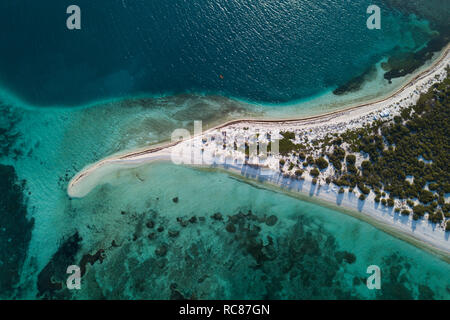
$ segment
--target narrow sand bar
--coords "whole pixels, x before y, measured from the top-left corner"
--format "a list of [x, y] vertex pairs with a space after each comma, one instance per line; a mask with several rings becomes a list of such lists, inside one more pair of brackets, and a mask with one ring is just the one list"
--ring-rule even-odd
[[[212, 134], [219, 134], [224, 131], [241, 133], [248, 130], [263, 130], [282, 131], [300, 129], [309, 131], [312, 137], [316, 136], [324, 131], [331, 132], [338, 132], [343, 129], [359, 127], [371, 121], [381, 112], [393, 114], [401, 108], [415, 103], [422, 92], [426, 91], [431, 85], [446, 75], [446, 69], [450, 62], [450, 48], [448, 44], [441, 52], [439, 57], [426, 69], [419, 73], [393, 93], [386, 97], [354, 106], [320, 115], [302, 118], [280, 119], [273, 120], [265, 119], [241, 119], [229, 121], [208, 130], [187, 140], [150, 146], [135, 150], [113, 155], [86, 167], [70, 181], [67, 189], [69, 197], [78, 198], [83, 197], [98, 185], [108, 182], [113, 173], [126, 168], [135, 168], [144, 164], [159, 161], [183, 160], [173, 152], [185, 146], [200, 145], [202, 138]], [[307, 178], [299, 187], [288, 182], [289, 188], [286, 188], [286, 181], [280, 178], [280, 172], [269, 168], [269, 174], [261, 175], [257, 168], [253, 175], [244, 174], [247, 178], [264, 182], [274, 186], [279, 186], [288, 193], [308, 194], [319, 200], [355, 213], [360, 219], [362, 214], [366, 221], [403, 239], [407, 238], [413, 244], [423, 247], [448, 259], [450, 251], [450, 242], [444, 231], [425, 224], [416, 224], [410, 220], [400, 219], [391, 212], [386, 212], [376, 207], [372, 198], [368, 198], [365, 205], [361, 209], [357, 198], [339, 199], [339, 193], [331, 187], [324, 187], [320, 193]], [[220, 151], [217, 145], [209, 150], [212, 155], [204, 167], [210, 167], [223, 168], [230, 172], [239, 173], [242, 177], [244, 170], [247, 174], [253, 168], [242, 163], [236, 164], [236, 158], [220, 157]]]

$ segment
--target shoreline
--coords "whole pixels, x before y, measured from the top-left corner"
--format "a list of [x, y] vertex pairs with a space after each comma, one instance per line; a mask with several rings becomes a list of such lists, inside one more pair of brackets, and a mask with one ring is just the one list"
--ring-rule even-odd
[[[202, 145], [202, 164], [205, 160], [209, 163], [201, 167], [216, 168], [222, 166], [227, 171], [238, 175], [250, 183], [259, 183], [261, 175], [249, 178], [244, 174], [250, 170], [266, 170], [272, 172], [272, 176], [267, 172], [262, 175], [264, 180], [275, 187], [281, 192], [307, 195], [301, 190], [292, 190], [285, 188], [285, 179], [289, 181], [288, 185], [298, 183], [294, 176], [285, 177], [277, 171], [279, 158], [275, 157], [262, 165], [255, 158], [248, 162], [235, 153], [226, 150], [222, 151], [220, 142], [202, 144], [202, 137], [217, 136], [226, 132], [225, 136], [231, 136], [235, 133], [252, 134], [261, 130], [285, 131], [294, 130], [301, 130], [306, 135], [314, 139], [328, 132], [336, 133], [349, 128], [359, 127], [386, 112], [391, 119], [402, 108], [415, 102], [423, 91], [428, 88], [446, 73], [446, 68], [450, 60], [450, 52], [448, 44], [440, 57], [429, 68], [418, 74], [388, 97], [320, 115], [303, 118], [295, 118], [279, 120], [244, 119], [232, 120], [207, 130], [200, 135], [194, 136], [188, 140], [158, 144], [132, 151], [125, 151], [103, 159], [86, 167], [73, 177], [69, 183], [67, 192], [70, 197], [77, 198], [83, 197], [99, 184], [107, 183], [112, 174], [118, 170], [138, 167], [145, 164], [153, 162], [174, 160], [173, 155], [174, 149], [189, 147], [196, 143]], [[309, 198], [323, 202], [337, 209], [348, 210], [363, 216], [365, 221], [385, 231], [389, 229], [389, 233], [418, 247], [427, 247], [427, 251], [431, 251], [442, 257], [449, 263], [450, 243], [443, 230], [430, 226], [427, 221], [423, 220], [415, 224], [409, 216], [407, 220], [400, 218], [388, 210], [373, 208], [374, 200], [373, 194], [363, 201], [364, 205], [360, 209], [357, 194], [352, 195], [352, 199], [342, 199], [339, 204], [336, 199], [340, 196], [335, 188], [328, 185], [318, 194], [310, 191]], [[313, 179], [309, 176], [300, 183], [311, 189]], [[191, 154], [187, 157], [183, 155], [177, 159], [188, 164], [191, 159]], [[203, 148], [210, 152], [210, 156], [203, 156]], [[318, 184], [324, 186], [322, 177]], [[237, 159], [244, 161], [237, 163]]]

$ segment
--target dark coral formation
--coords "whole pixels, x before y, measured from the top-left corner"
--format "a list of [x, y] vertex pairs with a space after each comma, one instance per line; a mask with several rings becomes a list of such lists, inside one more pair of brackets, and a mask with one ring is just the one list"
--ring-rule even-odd
[[[352, 253], [340, 250], [333, 236], [324, 231], [319, 225], [300, 214], [292, 226], [281, 231], [274, 229], [279, 222], [276, 215], [257, 214], [250, 210], [230, 215], [215, 212], [210, 219], [194, 219], [187, 217], [175, 217], [172, 221], [153, 213], [152, 218], [155, 224], [164, 225], [169, 231], [165, 233], [150, 232], [147, 236], [110, 249], [108, 263], [94, 266], [97, 284], [104, 282], [107, 289], [111, 285], [114, 291], [102, 290], [101, 297], [127, 299], [134, 298], [167, 299], [242, 298], [278, 299], [291, 298], [354, 298], [351, 288], [343, 289], [339, 279], [345, 266], [355, 262], [356, 256]], [[175, 238], [173, 226], [179, 226], [180, 221], [190, 221], [183, 228], [175, 230]], [[149, 257], [141, 254], [145, 247], [153, 248]], [[141, 255], [141, 259], [136, 259], [132, 253], [138, 251]], [[144, 219], [137, 219], [137, 223], [147, 224]]]
[[76, 233], [64, 240], [56, 252], [47, 264], [41, 271], [38, 276], [37, 287], [39, 296], [45, 298], [67, 298], [68, 294], [67, 290], [60, 292], [59, 291], [65, 288], [65, 281], [67, 277], [66, 271], [68, 266], [76, 264], [76, 255], [80, 249], [82, 240], [77, 231]]
[[413, 72], [425, 64], [425, 62], [431, 59], [434, 53], [439, 51], [448, 43], [450, 39], [448, 35], [447, 36], [441, 35], [443, 36], [437, 36], [430, 40], [425, 47], [416, 52], [400, 52], [390, 57], [384, 67], [390, 70], [384, 74], [384, 78], [390, 81], [390, 80], [395, 78], [402, 77]]
[[29, 243], [31, 238], [31, 234], [34, 224], [34, 219], [28, 219], [26, 201], [23, 194], [25, 185], [25, 181], [18, 181], [14, 167], [10, 166], [0, 165], [0, 263], [0, 297], [11, 298], [19, 281], [22, 268], [26, 256]]
[[337, 88], [333, 91], [333, 94], [338, 95], [343, 95], [351, 92], [355, 92], [361, 89], [362, 85], [368, 80], [376, 74], [376, 70], [375, 66], [372, 66], [366, 70], [361, 74], [351, 79]]
[[32, 152], [31, 148], [29, 151], [24, 151], [24, 145], [18, 147], [18, 141], [22, 134], [17, 130], [17, 124], [20, 120], [20, 116], [11, 107], [3, 105], [0, 101], [0, 159], [4, 157], [6, 158], [10, 158], [15, 160], [26, 153], [30, 155]]

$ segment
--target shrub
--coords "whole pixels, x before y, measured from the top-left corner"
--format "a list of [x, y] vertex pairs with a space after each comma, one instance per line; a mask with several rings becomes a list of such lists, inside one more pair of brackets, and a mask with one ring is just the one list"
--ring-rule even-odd
[[285, 132], [280, 132], [280, 133], [285, 139], [289, 139], [294, 140], [295, 138], [295, 133], [293, 132], [287, 131]]
[[425, 206], [419, 204], [419, 205], [414, 206], [413, 209], [414, 214], [421, 216], [423, 216], [426, 212], [427, 211], [426, 207], [423, 207]]
[[356, 156], [351, 154], [346, 156], [346, 160], [347, 164], [354, 165], [356, 162]]
[[295, 175], [298, 177], [302, 175], [303, 174], [303, 170], [299, 169], [295, 171]]
[[419, 201], [426, 204], [432, 201], [433, 201], [433, 193], [427, 190], [422, 190], [419, 194]]
[[410, 211], [405, 209], [401, 211], [401, 214], [406, 216], [407, 215], [411, 214], [410, 213]]
[[393, 207], [395, 202], [394, 201], [392, 198], [388, 198], [387, 203], [387, 204], [389, 207]]
[[319, 157], [321, 158], [318, 158], [315, 162], [319, 169], [322, 170], [327, 168], [328, 167], [328, 163], [323, 157]]
[[320, 172], [317, 168], [313, 168], [310, 172], [310, 175], [314, 177], [318, 177], [320, 173]]

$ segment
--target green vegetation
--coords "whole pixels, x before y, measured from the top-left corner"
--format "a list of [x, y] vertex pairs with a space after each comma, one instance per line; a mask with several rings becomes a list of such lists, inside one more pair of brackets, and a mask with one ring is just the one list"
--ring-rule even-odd
[[394, 205], [394, 200], [392, 198], [388, 198], [387, 203], [388, 207], [393, 207]]
[[322, 170], [327, 168], [328, 167], [328, 163], [323, 157], [319, 157], [321, 158], [318, 158], [315, 162], [319, 169]]
[[401, 211], [401, 214], [406, 216], [407, 215], [411, 214], [410, 213], [410, 211], [405, 209]]
[[320, 172], [317, 168], [313, 168], [310, 172], [310, 175], [313, 177], [318, 177], [320, 173]]
[[[450, 192], [450, 164], [449, 160], [450, 142], [450, 127], [449, 123], [450, 113], [450, 79], [448, 75], [445, 80], [432, 86], [427, 93], [421, 95], [416, 105], [405, 108], [391, 120], [376, 120], [358, 129], [350, 129], [341, 134], [329, 134], [321, 140], [309, 141], [304, 139], [307, 145], [295, 144], [295, 132], [281, 132], [280, 151], [282, 156], [292, 155], [298, 159], [289, 165], [289, 170], [295, 170], [295, 163], [304, 167], [311, 166], [310, 174], [314, 179], [312, 183], [316, 183], [320, 172], [330, 166], [336, 170], [333, 175], [326, 178], [327, 183], [333, 183], [339, 187], [339, 193], [343, 193], [347, 186], [352, 193], [356, 187], [360, 192], [360, 200], [364, 200], [370, 192], [374, 192], [376, 202], [384, 206], [393, 208], [396, 199], [405, 201], [410, 210], [406, 209], [402, 206], [393, 209], [398, 213], [407, 216], [413, 213], [413, 219], [418, 220], [427, 213], [431, 222], [438, 223], [450, 218], [450, 203], [445, 202], [445, 195]], [[303, 170], [299, 169], [294, 172], [297, 177], [303, 175]], [[313, 157], [312, 151], [320, 151], [320, 158]], [[361, 164], [356, 165], [359, 157], [363, 158]], [[285, 161], [280, 159], [280, 166], [284, 166]], [[446, 229], [450, 228], [448, 221], [445, 221]]]
[[333, 152], [334, 153], [329, 154], [328, 157], [330, 161], [337, 170], [341, 170], [342, 166], [342, 163], [341, 163], [344, 159], [346, 154], [344, 149], [338, 146], [335, 146]]
[[[450, 192], [449, 152], [450, 148], [450, 127], [448, 121], [450, 117], [450, 79], [448, 76], [443, 82], [434, 85], [427, 93], [422, 95], [416, 105], [403, 109], [400, 116], [394, 117], [394, 121], [376, 121], [362, 128], [347, 131], [332, 141], [333, 152], [328, 155], [330, 161], [337, 170], [337, 177], [332, 181], [338, 186], [358, 187], [364, 196], [372, 190], [376, 193], [375, 202], [381, 202], [384, 206], [393, 207], [396, 199], [407, 200], [407, 205], [413, 209], [414, 218], [418, 219], [426, 213], [430, 213], [430, 220], [434, 222], [440, 222], [450, 210], [450, 204], [446, 203], [444, 195]], [[359, 153], [366, 157], [359, 168], [355, 167], [356, 157], [352, 153], [345, 156], [346, 170], [341, 172], [345, 151], [339, 146], [344, 142], [348, 144], [350, 152]], [[409, 215], [409, 210], [402, 210], [400, 214]], [[386, 196], [386, 192], [390, 193], [388, 199], [381, 199]], [[414, 205], [415, 198], [419, 201], [419, 205]], [[413, 177], [413, 182], [406, 178]]]
[[280, 132], [280, 133], [283, 137], [279, 142], [279, 151], [281, 155], [286, 156], [292, 153], [297, 151], [302, 148], [302, 145], [298, 144], [296, 144], [291, 140], [295, 140], [295, 134], [296, 133], [287, 131], [288, 132]]

